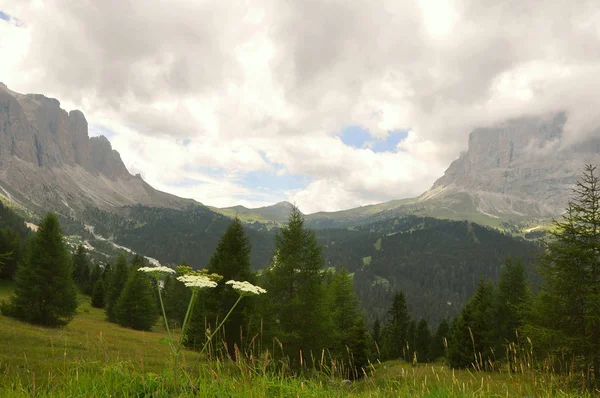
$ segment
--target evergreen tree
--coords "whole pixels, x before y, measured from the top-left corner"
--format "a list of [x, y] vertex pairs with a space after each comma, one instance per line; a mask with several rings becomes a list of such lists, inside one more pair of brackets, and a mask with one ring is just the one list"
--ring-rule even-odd
[[94, 264], [96, 265], [91, 266], [91, 271], [88, 278], [85, 288], [83, 291], [85, 294], [92, 295], [93, 291], [94, 288], [97, 282], [102, 280], [102, 277], [103, 271], [99, 264]]
[[565, 354], [583, 365], [583, 369], [590, 387], [600, 385], [600, 185], [595, 166], [587, 165], [583, 174], [574, 191], [574, 197], [570, 200], [562, 221], [554, 221], [554, 230], [550, 231], [551, 239], [545, 243], [545, 251], [539, 265], [539, 270], [544, 280], [541, 291], [529, 316], [530, 324], [528, 331], [542, 347], [546, 347], [549, 351], [559, 353], [564, 358]]
[[284, 355], [289, 358], [293, 366], [299, 364], [301, 352], [304, 362], [312, 355], [318, 355], [327, 345], [327, 328], [328, 316], [325, 304], [325, 292], [322, 272], [324, 264], [322, 248], [317, 242], [314, 232], [305, 228], [302, 213], [294, 206], [287, 225], [280, 230], [275, 239], [275, 255], [271, 267], [264, 272], [264, 284], [268, 294], [262, 296], [263, 314], [269, 318], [268, 332], [272, 337], [276, 337], [282, 344]]
[[90, 263], [84, 247], [82, 244], [79, 244], [73, 257], [73, 278], [78, 287], [79, 287], [80, 291], [86, 294], [90, 289]]
[[0, 260], [0, 279], [12, 279], [16, 271], [19, 261], [23, 254], [23, 242], [18, 232], [7, 227], [5, 228], [0, 228], [0, 253], [2, 253]]
[[525, 269], [525, 265], [520, 261], [514, 261], [507, 258], [502, 268], [496, 292], [494, 306], [494, 330], [495, 348], [497, 353], [502, 353], [506, 351], [501, 347], [509, 342], [515, 341], [516, 337], [516, 331], [523, 325], [523, 306], [527, 301], [529, 289]]
[[100, 278], [94, 285], [91, 300], [91, 305], [96, 308], [104, 308], [105, 304], [105, 284]]
[[110, 281], [109, 281], [105, 300], [107, 317], [110, 322], [115, 322], [115, 307], [123, 289], [128, 279], [128, 271], [127, 260], [124, 253], [121, 253], [113, 267], [111, 267]]
[[449, 363], [452, 368], [461, 368], [473, 366], [477, 369], [485, 369], [489, 367], [489, 360], [493, 359], [492, 346], [494, 328], [493, 317], [493, 285], [482, 278], [473, 297], [471, 297], [465, 305], [462, 312], [453, 329], [448, 349], [448, 357]]
[[390, 319], [384, 328], [383, 335], [383, 345], [382, 349], [384, 359], [391, 359], [408, 358], [406, 350], [406, 346], [408, 342], [408, 329], [410, 321], [403, 292], [399, 290], [396, 294], [393, 299], [392, 305], [388, 311]]
[[416, 340], [416, 323], [414, 319], [411, 320], [408, 327], [407, 334], [407, 340], [406, 345], [404, 348], [404, 354], [406, 361], [410, 361], [414, 364], [416, 359], [414, 355], [415, 354]]
[[[173, 277], [169, 275], [165, 276], [163, 291], [162, 290], [163, 302], [170, 327], [176, 329], [182, 327], [190, 299], [192, 294], [191, 289], [187, 288], [183, 282], [177, 280], [176, 277], [181, 276], [182, 272], [178, 266], [177, 269], [177, 275]], [[202, 321], [201, 327], [203, 324], [204, 319], [199, 319], [198, 315], [195, 313], [191, 319], [191, 322], [196, 324]], [[204, 336], [199, 334], [199, 336], [203, 341]]]
[[436, 332], [432, 339], [430, 347], [431, 347], [430, 357], [432, 361], [433, 360], [445, 356], [445, 352], [446, 350], [445, 345], [447, 342], [450, 335], [450, 326], [445, 317], [440, 323]]
[[136, 330], [142, 330], [149, 331], [156, 322], [158, 315], [158, 311], [154, 294], [154, 290], [150, 278], [146, 273], [137, 270], [145, 264], [142, 256], [136, 254], [132, 262], [132, 268], [122, 292], [114, 308], [115, 320], [119, 325], [132, 328]]
[[372, 334], [374, 342], [378, 345], [380, 345], [381, 341], [381, 324], [379, 318], [377, 317], [373, 325], [373, 329]]
[[418, 362], [429, 362], [431, 359], [430, 355], [431, 347], [430, 349], [431, 339], [431, 333], [429, 329], [428, 325], [425, 319], [421, 318], [417, 325], [415, 339], [415, 349], [417, 356]]
[[75, 313], [77, 305], [75, 285], [72, 276], [72, 268], [71, 257], [65, 245], [59, 222], [54, 213], [48, 213], [42, 222], [37, 232], [28, 242], [24, 259], [17, 269], [16, 278], [15, 294], [11, 299], [10, 304], [4, 306], [3, 313], [8, 309], [8, 314], [30, 323], [48, 326], [55, 326], [68, 323]]
[[359, 303], [356, 297], [351, 277], [347, 270], [343, 269], [334, 274], [327, 290], [328, 307], [331, 312], [330, 353], [337, 360], [343, 362], [349, 362], [345, 367], [349, 369], [349, 373], [344, 377], [357, 377], [362, 374], [361, 368], [367, 364], [367, 333]]

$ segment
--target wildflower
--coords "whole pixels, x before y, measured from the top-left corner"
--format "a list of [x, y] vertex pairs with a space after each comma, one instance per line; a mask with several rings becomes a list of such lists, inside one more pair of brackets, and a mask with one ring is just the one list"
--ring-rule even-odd
[[190, 274], [186, 275], [180, 276], [176, 279], [184, 283], [186, 287], [195, 288], [204, 288], [206, 287], [213, 288], [217, 286], [217, 283], [211, 280], [205, 275], [193, 275]]
[[174, 272], [176, 271], [172, 269], [165, 266], [154, 266], [150, 267], [142, 267], [138, 269], [138, 271], [145, 272], [156, 278], [159, 278], [165, 275], [172, 274], [176, 273]]
[[240, 281], [230, 280], [225, 283], [232, 286], [232, 288], [242, 295], [257, 295], [261, 294], [266, 293], [266, 290], [258, 286], [256, 286], [246, 281]]

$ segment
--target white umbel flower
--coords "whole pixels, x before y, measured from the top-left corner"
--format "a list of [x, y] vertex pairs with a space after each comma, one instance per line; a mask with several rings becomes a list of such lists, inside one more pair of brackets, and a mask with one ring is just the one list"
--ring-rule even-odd
[[176, 271], [172, 269], [165, 266], [153, 266], [151, 267], [142, 267], [137, 270], [143, 272], [144, 272], [149, 274], [157, 278], [170, 274], [174, 274], [177, 272]]
[[256, 286], [246, 281], [240, 281], [230, 280], [226, 282], [227, 285], [231, 285], [233, 289], [234, 289], [239, 293], [243, 295], [257, 295], [261, 294], [266, 293], [266, 290], [258, 286]]
[[211, 280], [207, 276], [201, 275], [184, 275], [176, 278], [178, 280], [184, 283], [186, 287], [195, 288], [213, 288], [217, 286], [217, 283]]

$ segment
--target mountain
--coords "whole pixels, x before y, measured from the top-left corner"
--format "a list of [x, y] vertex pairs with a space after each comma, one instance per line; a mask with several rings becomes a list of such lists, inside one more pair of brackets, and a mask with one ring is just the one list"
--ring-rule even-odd
[[255, 223], [271, 225], [279, 225], [287, 222], [287, 220], [293, 205], [289, 202], [283, 201], [270, 206], [255, 208], [247, 208], [243, 206], [236, 206], [223, 208], [209, 207], [214, 211], [218, 212], [229, 217], [237, 217], [244, 222], [249, 223]]
[[450, 165], [443, 176], [438, 179], [430, 189], [417, 198], [400, 200], [331, 213], [317, 213], [306, 216], [309, 223], [316, 228], [340, 227], [367, 223], [388, 218], [417, 215], [460, 220], [464, 219], [509, 230], [518, 234], [531, 225], [544, 224], [564, 211], [573, 189], [586, 163], [600, 164], [600, 137], [595, 135], [571, 144], [565, 140], [564, 131], [567, 115], [563, 112], [550, 115], [524, 117], [506, 121], [494, 126], [476, 129], [470, 133], [468, 150]]
[[59, 101], [39, 94], [19, 94], [8, 89], [6, 85], [0, 83], [0, 193], [31, 211], [40, 212], [51, 209], [60, 213], [76, 217], [87, 205], [106, 210], [134, 204], [172, 208], [182, 208], [194, 202], [153, 189], [138, 175], [134, 176], [129, 173], [122, 161], [119, 153], [112, 149], [110, 142], [103, 136], [89, 138], [88, 133], [88, 124], [83, 114], [76, 110], [68, 113], [60, 107]]

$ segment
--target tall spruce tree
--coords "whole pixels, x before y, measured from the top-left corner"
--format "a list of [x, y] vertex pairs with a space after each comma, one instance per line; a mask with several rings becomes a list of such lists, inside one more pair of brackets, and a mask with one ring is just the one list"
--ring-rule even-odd
[[[205, 333], [204, 323], [207, 322], [210, 329], [214, 330], [239, 298], [239, 294], [224, 283], [230, 280], [245, 281], [255, 284], [257, 280], [252, 272], [250, 259], [251, 251], [250, 239], [245, 233], [242, 222], [236, 217], [230, 223], [227, 229], [221, 238], [209, 262], [207, 269], [210, 274], [217, 274], [223, 277], [216, 288], [207, 290], [198, 295], [198, 300], [202, 301], [201, 305], [195, 305], [195, 311], [188, 332], [186, 341], [203, 341]], [[235, 356], [235, 347], [241, 350], [242, 337], [246, 335], [249, 319], [248, 315], [254, 302], [254, 297], [248, 297], [239, 303], [232, 312], [222, 328], [225, 343], [230, 355]]]
[[446, 345], [448, 341], [450, 334], [450, 326], [447, 320], [444, 317], [438, 326], [436, 333], [432, 337], [431, 346], [430, 344], [431, 349], [430, 354], [431, 360], [435, 360], [441, 357], [445, 357], [446, 349]]
[[335, 273], [327, 290], [328, 307], [331, 312], [330, 336], [331, 340], [330, 353], [337, 361], [345, 363], [348, 371], [343, 377], [357, 377], [362, 374], [361, 368], [367, 364], [367, 340], [368, 332], [365, 328], [363, 314], [360, 310], [360, 304], [356, 297], [351, 276], [347, 270], [343, 269]]
[[110, 322], [116, 322], [115, 313], [115, 307], [126, 283], [128, 278], [128, 269], [127, 260], [125, 254], [121, 252], [116, 262], [111, 268], [110, 278], [106, 292], [106, 296], [105, 300], [107, 317]]
[[81, 243], [77, 247], [76, 251], [73, 255], [73, 278], [81, 292], [87, 294], [90, 288], [90, 265], [91, 265], [84, 247]]
[[454, 327], [451, 336], [448, 349], [448, 355], [449, 365], [453, 368], [463, 368], [472, 366], [477, 369], [481, 370], [489, 368], [489, 361], [494, 359], [493, 350], [493, 332], [494, 334], [493, 310], [494, 290], [491, 282], [487, 282], [482, 278], [474, 294], [466, 303], [461, 314]]
[[[183, 324], [190, 299], [192, 294], [191, 289], [187, 288], [183, 282], [176, 280], [177, 277], [182, 276], [181, 272], [182, 270], [178, 267], [176, 276], [167, 275], [165, 278], [162, 294], [165, 311], [170, 327], [174, 329], [181, 328]], [[198, 318], [195, 313], [191, 319], [192, 323], [198, 320]], [[202, 334], [201, 339], [205, 338]], [[204, 324], [202, 318], [202, 325]]]
[[54, 213], [48, 213], [41, 223], [37, 232], [28, 242], [24, 259], [17, 269], [16, 278], [15, 294], [11, 299], [9, 305], [4, 306], [3, 312], [7, 312], [11, 315], [30, 323], [48, 326], [56, 326], [68, 323], [76, 312], [77, 305], [75, 285], [72, 276], [72, 266], [71, 257], [66, 247], [58, 219]]
[[262, 296], [263, 315], [269, 319], [268, 331], [282, 343], [284, 355], [288, 357], [293, 367], [297, 367], [300, 361], [300, 353], [304, 362], [312, 355], [318, 355], [328, 344], [328, 335], [327, 328], [328, 320], [323, 279], [324, 258], [322, 254], [322, 248], [317, 242], [314, 232], [305, 227], [302, 215], [297, 208], [293, 207], [286, 226], [275, 236], [275, 253], [273, 263], [264, 273], [264, 284], [268, 294]]
[[150, 331], [158, 319], [158, 310], [154, 293], [155, 290], [153, 286], [150, 277], [145, 273], [137, 270], [144, 265], [144, 258], [136, 253], [132, 262], [132, 268], [130, 272], [126, 283], [120, 295], [114, 308], [115, 320], [119, 325], [132, 328], [132, 329]]
[[515, 341], [517, 331], [523, 324], [523, 311], [529, 295], [529, 287], [524, 264], [520, 261], [507, 258], [504, 263], [498, 283], [495, 296], [493, 313], [494, 321], [494, 329], [495, 349], [498, 354], [506, 352], [503, 348], [507, 343]]
[[418, 323], [416, 328], [415, 339], [415, 349], [418, 361], [421, 362], [429, 362], [431, 359], [430, 355], [431, 353], [431, 333], [428, 325], [425, 319], [421, 318]]
[[384, 359], [408, 359], [408, 354], [406, 347], [409, 341], [408, 330], [411, 319], [408, 312], [404, 295], [402, 291], [398, 291], [394, 296], [391, 307], [388, 311], [389, 319], [388, 323], [385, 325], [383, 333], [383, 343], [382, 352]]
[[543, 347], [551, 353], [560, 353], [561, 357], [567, 356], [570, 360], [565, 362], [581, 365], [590, 388], [600, 386], [600, 183], [595, 166], [587, 165], [581, 178], [574, 190], [574, 194], [561, 221], [554, 221], [554, 230], [550, 231], [551, 239], [545, 242], [545, 251], [539, 265], [539, 270], [544, 280], [540, 294], [534, 302], [533, 309], [529, 315], [528, 333]]

